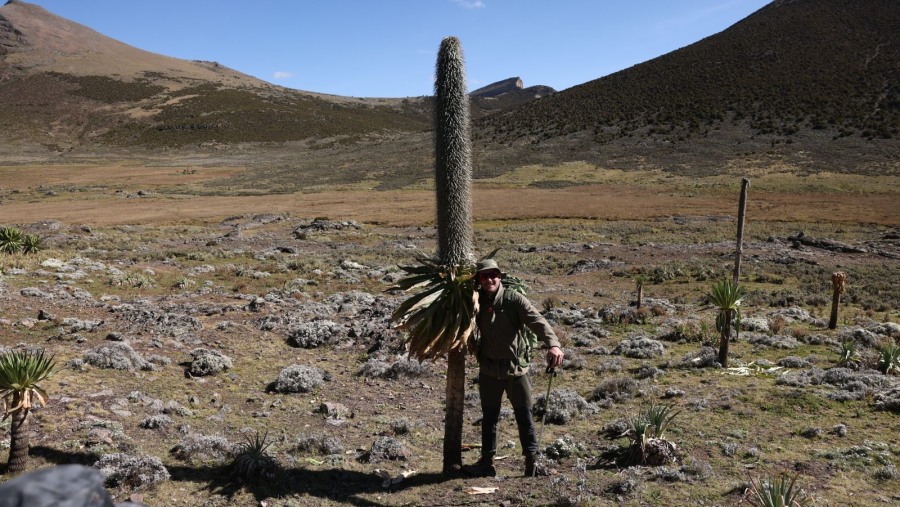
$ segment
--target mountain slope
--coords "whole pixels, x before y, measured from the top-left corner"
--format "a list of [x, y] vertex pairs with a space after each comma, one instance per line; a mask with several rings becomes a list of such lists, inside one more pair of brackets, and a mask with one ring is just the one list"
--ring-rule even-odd
[[513, 143], [521, 146], [515, 156], [524, 159], [541, 159], [534, 146], [542, 145], [555, 155], [595, 158], [598, 151], [627, 158], [630, 152], [662, 166], [703, 163], [685, 155], [701, 152], [710, 164], [722, 163], [738, 152], [772, 152], [782, 156], [796, 150], [771, 148], [793, 144], [796, 149], [809, 151], [818, 161], [826, 161], [836, 152], [856, 169], [871, 164], [872, 160], [849, 161], [847, 151], [870, 143], [876, 151], [886, 149], [896, 156], [900, 125], [900, 3], [896, 0], [777, 0], [723, 32], [658, 58], [553, 95], [508, 112], [487, 117], [478, 122], [481, 144]]
[[430, 107], [425, 99], [356, 99], [305, 92], [275, 86], [212, 62], [187, 61], [147, 52], [111, 39], [88, 28], [55, 15], [38, 6], [14, 0], [0, 7], [0, 104], [0, 136], [11, 152], [41, 146], [62, 152], [85, 147], [175, 147], [202, 144], [225, 144], [245, 142], [278, 142], [337, 136], [350, 137], [385, 131], [420, 131], [430, 126]]

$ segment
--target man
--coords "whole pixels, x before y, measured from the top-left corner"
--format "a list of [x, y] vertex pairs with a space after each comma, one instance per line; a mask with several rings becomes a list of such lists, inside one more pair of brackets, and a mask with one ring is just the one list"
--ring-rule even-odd
[[548, 367], [555, 368], [562, 364], [564, 356], [557, 338], [551, 326], [525, 296], [504, 287], [501, 281], [502, 272], [494, 259], [487, 259], [477, 263], [476, 278], [479, 285], [479, 312], [476, 318], [480, 336], [480, 343], [477, 355], [479, 366], [479, 391], [483, 414], [481, 459], [474, 464], [463, 467], [465, 472], [475, 476], [495, 476], [496, 472], [493, 463], [497, 445], [497, 428], [504, 391], [512, 404], [525, 460], [525, 476], [535, 476], [535, 459], [538, 449], [532, 412], [533, 400], [528, 376], [530, 345], [526, 332], [526, 327], [536, 334], [548, 349], [546, 359]]

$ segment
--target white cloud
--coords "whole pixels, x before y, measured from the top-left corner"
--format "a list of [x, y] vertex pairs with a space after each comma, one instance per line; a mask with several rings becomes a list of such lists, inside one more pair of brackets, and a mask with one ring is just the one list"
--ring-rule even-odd
[[452, 0], [456, 3], [465, 8], [470, 9], [474, 9], [483, 8], [487, 5], [481, 0]]
[[277, 71], [273, 73], [273, 79], [285, 79], [290, 78], [294, 76], [294, 72], [281, 71]]

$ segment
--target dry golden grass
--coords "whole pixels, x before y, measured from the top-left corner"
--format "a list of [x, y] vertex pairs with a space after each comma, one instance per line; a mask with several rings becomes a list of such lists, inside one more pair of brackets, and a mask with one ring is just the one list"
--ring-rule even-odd
[[[0, 168], [0, 189], [18, 190], [19, 194], [8, 194], [3, 204], [3, 222], [23, 224], [51, 218], [69, 223], [87, 223], [100, 226], [132, 223], [166, 224], [216, 221], [235, 214], [288, 212], [296, 216], [322, 216], [391, 225], [420, 225], [434, 221], [434, 193], [427, 189], [376, 191], [354, 189], [272, 195], [232, 196], [191, 195], [193, 189], [240, 172], [241, 168], [110, 166], [17, 167]], [[547, 218], [599, 218], [611, 220], [635, 220], [674, 215], [736, 215], [739, 178], [718, 177], [702, 179], [674, 178], [658, 172], [629, 173], [618, 171], [596, 171], [590, 175], [582, 168], [521, 169], [502, 179], [476, 181], [474, 188], [474, 212], [476, 220]], [[900, 225], [897, 189], [900, 185], [888, 177], [875, 180], [862, 176], [827, 175], [813, 179], [782, 175], [763, 175], [750, 189], [748, 212], [749, 220], [817, 222], [824, 221]], [[523, 188], [527, 182], [563, 179], [588, 183], [561, 189]], [[120, 191], [150, 190], [151, 194], [140, 199], [125, 199]], [[39, 187], [64, 189], [51, 198], [35, 190]], [[79, 187], [79, 191], [64, 191], [71, 187]]]

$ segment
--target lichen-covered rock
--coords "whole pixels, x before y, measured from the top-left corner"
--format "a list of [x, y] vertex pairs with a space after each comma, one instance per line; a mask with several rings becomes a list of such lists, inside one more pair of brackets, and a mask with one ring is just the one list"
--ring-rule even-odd
[[277, 392], [288, 393], [306, 393], [322, 385], [326, 379], [326, 375], [324, 371], [316, 367], [304, 365], [292, 365], [283, 369], [279, 374], [273, 386]]
[[99, 368], [133, 371], [136, 370], [154, 370], [154, 365], [145, 359], [129, 345], [122, 342], [105, 345], [89, 351], [84, 354], [84, 362]]
[[215, 350], [211, 350], [203, 348], [197, 348], [191, 351], [191, 362], [188, 371], [192, 376], [205, 376], [215, 374], [230, 369], [233, 365], [232, 360], [227, 356]]
[[70, 464], [39, 469], [13, 478], [0, 485], [0, 507], [45, 507], [56, 506], [79, 507], [112, 507], [116, 505], [137, 506], [129, 502], [125, 504], [115, 504], [103, 486], [104, 476], [100, 471], [80, 465]]
[[145, 455], [131, 455], [123, 453], [115, 453], [101, 456], [94, 467], [99, 469], [105, 476], [107, 485], [115, 487], [123, 486], [135, 489], [140, 489], [171, 479], [168, 471], [159, 459], [153, 456]]

